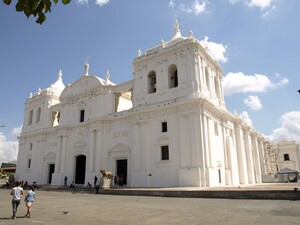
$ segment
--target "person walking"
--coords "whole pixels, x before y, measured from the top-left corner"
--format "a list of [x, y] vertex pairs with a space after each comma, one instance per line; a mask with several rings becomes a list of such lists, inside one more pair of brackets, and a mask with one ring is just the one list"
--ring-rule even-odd
[[64, 178], [64, 186], [67, 186], [67, 182], [68, 178], [66, 175]]
[[12, 198], [12, 202], [13, 214], [11, 218], [11, 219], [15, 219], [16, 217], [16, 215], [17, 209], [20, 203], [21, 197], [22, 194], [23, 196], [23, 189], [24, 188], [20, 187], [20, 183], [17, 180], [16, 185], [16, 186], [12, 188], [11, 193], [10, 191], [10, 195], [14, 196]]
[[94, 181], [94, 187], [96, 187], [98, 179], [98, 178], [95, 174]]
[[27, 206], [27, 212], [25, 216], [25, 217], [30, 218], [31, 216], [31, 211], [32, 205], [35, 199], [35, 195], [34, 188], [31, 186], [30, 185], [29, 190], [25, 198], [26, 208]]

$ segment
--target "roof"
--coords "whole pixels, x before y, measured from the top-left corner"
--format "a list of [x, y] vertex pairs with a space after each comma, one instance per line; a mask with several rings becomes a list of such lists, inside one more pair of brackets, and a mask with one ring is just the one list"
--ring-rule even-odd
[[2, 163], [1, 166], [1, 168], [5, 168], [16, 167], [16, 164], [12, 163]]
[[281, 174], [296, 173], [300, 173], [298, 171], [290, 169], [291, 168], [284, 167], [286, 168], [281, 169], [277, 174]]

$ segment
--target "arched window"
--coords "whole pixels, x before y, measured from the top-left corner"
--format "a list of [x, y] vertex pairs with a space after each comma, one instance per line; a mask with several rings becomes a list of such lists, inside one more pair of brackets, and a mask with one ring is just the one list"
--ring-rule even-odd
[[156, 81], [156, 72], [154, 71], [150, 71], [148, 75], [148, 91], [149, 95], [151, 93], [155, 93], [156, 91], [157, 86]]
[[178, 77], [177, 66], [174, 64], [173, 64], [169, 66], [168, 73], [168, 78], [169, 88], [179, 87], [178, 86]]
[[207, 67], [205, 69], [205, 78], [207, 89], [210, 90], [210, 77]]
[[37, 111], [36, 122], [37, 123], [41, 122], [40, 121], [41, 113], [41, 107], [39, 107]]
[[52, 113], [52, 124], [53, 128], [54, 126], [58, 126], [59, 125], [60, 115], [60, 111], [55, 111], [53, 112]]
[[215, 77], [214, 81], [215, 87], [215, 91], [216, 97], [218, 97], [219, 99], [220, 95], [220, 91], [219, 84], [217, 77]]
[[28, 125], [31, 125], [32, 124], [33, 114], [33, 110], [30, 110], [29, 115]]

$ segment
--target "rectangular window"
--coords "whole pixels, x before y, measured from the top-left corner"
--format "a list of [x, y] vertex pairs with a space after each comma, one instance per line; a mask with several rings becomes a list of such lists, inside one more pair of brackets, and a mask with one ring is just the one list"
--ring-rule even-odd
[[218, 124], [216, 121], [214, 124], [214, 129], [216, 137], [217, 136], [219, 135], [218, 128]]
[[290, 161], [289, 154], [284, 154], [284, 161]]
[[162, 132], [167, 132], [167, 122], [162, 122]]
[[80, 122], [84, 122], [85, 110], [81, 110], [80, 113]]
[[29, 149], [32, 150], [33, 148], [33, 143], [30, 143], [30, 145]]
[[161, 146], [161, 160], [169, 160], [169, 146]]
[[28, 168], [32, 167], [31, 166], [31, 159], [28, 159]]

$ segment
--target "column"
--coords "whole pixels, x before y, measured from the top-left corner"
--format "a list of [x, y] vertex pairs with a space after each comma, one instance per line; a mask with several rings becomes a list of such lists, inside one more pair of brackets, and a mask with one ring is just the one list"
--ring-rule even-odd
[[149, 125], [145, 122], [143, 122], [141, 126], [142, 139], [141, 144], [142, 144], [140, 158], [141, 156], [141, 169], [145, 170], [148, 169], [148, 151], [149, 147], [148, 138], [148, 132], [147, 126]]
[[199, 167], [200, 163], [199, 158], [199, 146], [200, 146], [199, 142], [201, 139], [199, 140], [198, 126], [200, 123], [197, 119], [196, 115], [195, 114], [191, 114], [193, 115], [190, 115], [189, 122], [190, 131], [189, 140], [191, 152], [190, 159], [192, 168], [193, 167]]
[[254, 182], [255, 184], [254, 175], [253, 163], [252, 150], [251, 139], [250, 135], [249, 130], [244, 130], [243, 136], [244, 136], [245, 149], [246, 157], [247, 166], [248, 178], [249, 183], [253, 184]]
[[34, 170], [36, 174], [35, 175], [34, 181], [37, 181], [38, 172], [40, 172], [38, 167], [40, 154], [39, 149], [40, 151], [40, 141], [38, 137], [37, 140], [34, 144], [33, 154], [31, 155], [33, 155], [31, 160], [33, 172]]
[[[201, 56], [201, 83], [202, 87], [206, 85], [205, 69], [205, 61]], [[203, 91], [203, 88], [202, 89]]]
[[229, 146], [226, 130], [225, 126], [223, 121], [221, 125], [222, 131], [222, 137], [223, 145], [224, 163], [223, 167], [225, 171], [225, 184], [227, 185], [231, 185], [231, 165], [229, 163], [230, 161]]
[[44, 169], [43, 164], [43, 153], [45, 149], [46, 139], [45, 140], [45, 135], [43, 135], [38, 138], [37, 156], [36, 169], [37, 174], [36, 175], [37, 179], [35, 180], [39, 183], [37, 184], [42, 184], [43, 182]]
[[20, 180], [20, 176], [22, 176], [22, 172], [23, 172], [25, 168], [23, 164], [24, 164], [21, 160], [21, 159], [24, 160], [25, 158], [25, 156], [23, 154], [25, 144], [23, 143], [25, 142], [23, 138], [20, 138], [19, 141], [19, 147], [17, 161], [17, 163], [18, 167], [17, 165], [15, 176], [16, 180]]
[[88, 159], [87, 172], [93, 172], [94, 170], [94, 166], [95, 150], [95, 130], [91, 130], [89, 133], [89, 143], [88, 147], [89, 145], [88, 154]]
[[188, 141], [187, 143], [187, 139], [188, 131], [186, 121], [186, 115], [183, 115], [179, 116], [179, 133], [180, 157], [180, 167], [183, 168], [190, 167], [190, 147]]
[[246, 168], [246, 158], [244, 150], [244, 143], [242, 137], [241, 129], [239, 124], [237, 124], [235, 128], [236, 143], [237, 155], [237, 161], [239, 172], [239, 179], [241, 184], [247, 184], [248, 182], [248, 180]]
[[58, 143], [57, 147], [58, 147], [56, 154], [55, 165], [55, 173], [60, 173], [61, 158], [62, 144], [62, 136], [58, 136]]
[[97, 129], [99, 130], [96, 130], [96, 139], [95, 146], [96, 144], [95, 151], [96, 149], [95, 156], [95, 165], [94, 170], [97, 172], [99, 172], [101, 168], [102, 164], [101, 166], [101, 155], [104, 150], [103, 151], [102, 142], [103, 144], [102, 138], [102, 134], [103, 134], [101, 129]]
[[211, 162], [210, 145], [210, 136], [209, 138], [210, 131], [209, 127], [208, 120], [207, 116], [203, 114], [202, 119], [203, 126], [203, 130], [204, 150], [203, 148], [205, 159], [205, 176], [206, 180], [205, 181], [206, 187], [209, 187], [210, 185], [210, 173], [209, 175], [211, 168]]
[[[140, 163], [141, 165], [140, 158], [141, 140], [140, 123], [138, 122], [136, 122], [133, 127], [133, 134], [132, 141], [133, 139], [132, 146], [133, 146], [132, 153], [132, 167], [134, 170], [138, 170], [141, 168]], [[157, 161], [157, 156], [156, 159]]]
[[61, 157], [60, 172], [65, 173], [66, 173], [66, 163], [67, 147], [67, 135], [63, 135], [62, 137], [61, 135], [62, 140], [62, 144]]
[[203, 118], [204, 116], [202, 111], [199, 118], [200, 130], [199, 136], [200, 140], [200, 146], [199, 152], [200, 150], [200, 155], [199, 160], [200, 158], [201, 177], [201, 187], [206, 187], [206, 161], [205, 146], [206, 140], [205, 142], [206, 131], [204, 127], [204, 120]]
[[213, 156], [211, 146], [211, 130], [210, 121], [211, 121], [209, 116], [206, 116], [206, 120], [207, 136], [207, 149], [206, 147], [208, 159], [209, 163], [208, 164], [211, 169], [213, 166]]
[[258, 140], [258, 150], [259, 158], [260, 168], [261, 178], [262, 180], [261, 179], [262, 183], [264, 178], [265, 173], [265, 169], [264, 154], [264, 150], [261, 137], [260, 137], [256, 140]]
[[100, 149], [103, 151], [101, 151], [101, 155], [100, 159], [101, 163], [100, 162], [101, 167], [100, 169], [108, 170], [111, 168], [108, 168], [108, 150], [109, 146], [108, 145], [110, 141], [109, 138], [110, 140], [109, 134], [110, 136], [110, 130], [108, 128], [104, 128], [106, 129], [103, 129], [103, 133], [102, 138], [103, 142], [102, 147], [104, 148]]
[[254, 154], [254, 169], [256, 180], [257, 183], [261, 183], [262, 182], [261, 169], [260, 162], [260, 158], [258, 146], [258, 138], [257, 136], [253, 136], [252, 138], [253, 142], [254, 150], [253, 148]]

